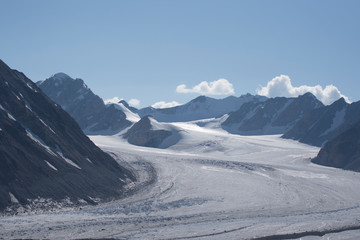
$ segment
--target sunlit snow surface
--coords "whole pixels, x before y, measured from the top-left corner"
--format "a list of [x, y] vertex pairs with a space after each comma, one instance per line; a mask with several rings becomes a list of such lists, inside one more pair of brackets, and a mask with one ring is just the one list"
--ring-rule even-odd
[[[92, 140], [103, 149], [119, 156], [130, 164], [137, 172], [141, 182], [136, 193], [128, 198], [93, 207], [89, 207], [64, 212], [23, 216], [5, 217], [0, 219], [0, 238], [36, 238], [59, 239], [94, 238], [136, 239], [248, 239], [267, 236], [309, 232], [347, 229], [360, 226], [360, 174], [353, 172], [319, 166], [311, 163], [309, 158], [315, 156], [319, 149], [275, 136], [244, 136], [232, 135], [219, 130], [202, 128], [190, 123], [174, 123], [181, 131], [182, 138], [177, 144], [168, 149], [156, 149], [139, 147], [130, 145], [118, 136], [91, 136]], [[360, 230], [326, 234], [322, 237], [306, 236], [301, 239], [356, 239], [360, 234]]]

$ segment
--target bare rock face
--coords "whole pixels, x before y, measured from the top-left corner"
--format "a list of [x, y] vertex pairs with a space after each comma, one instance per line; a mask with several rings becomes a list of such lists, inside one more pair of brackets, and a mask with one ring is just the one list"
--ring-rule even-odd
[[347, 130], [360, 119], [360, 102], [356, 102], [351, 104], [346, 103], [344, 99], [342, 98], [330, 105], [321, 107], [313, 110], [304, 115], [302, 119], [298, 122], [281, 137], [285, 138], [292, 139], [308, 144], [321, 147], [327, 142]]
[[356, 171], [360, 171], [360, 121], [359, 121], [346, 131], [341, 134], [325, 144], [325, 145], [320, 151], [316, 158], [313, 159], [312, 162], [322, 165]]
[[10, 69], [5, 63], [0, 60], [0, 203], [0, 212], [12, 206], [25, 206], [37, 199], [50, 199], [54, 201], [61, 201], [66, 199], [73, 204], [81, 202], [94, 203], [94, 199], [105, 200], [124, 196], [126, 183], [136, 179], [131, 172], [117, 163], [112, 157], [102, 151], [85, 136], [77, 123], [59, 106], [52, 101], [30, 80], [23, 74], [15, 70]]
[[49, 97], [58, 104], [74, 118], [86, 134], [102, 132], [110, 132], [108, 133], [119, 131], [131, 125], [131, 122], [126, 119], [126, 115], [120, 110], [116, 108], [112, 105], [106, 106], [101, 98], [93, 93], [90, 88], [86, 85], [82, 79], [74, 79], [63, 73], [58, 73], [43, 81], [37, 82], [37, 84], [45, 93]]
[[155, 130], [152, 129], [151, 120], [149, 116], [145, 116], [147, 117], [143, 117], [140, 121], [136, 123], [128, 130], [124, 136], [124, 138], [128, 139], [128, 142], [135, 145], [148, 147], [152, 147], [156, 148], [160, 146], [163, 141], [167, 138], [172, 135], [171, 131], [161, 129]]
[[244, 104], [236, 111], [229, 114], [229, 116], [222, 125], [224, 129], [232, 133], [239, 134], [250, 135], [259, 134], [257, 135], [268, 134], [280, 134], [291, 128], [293, 126], [303, 117], [303, 115], [312, 110], [324, 106], [315, 96], [310, 93], [307, 93], [297, 98], [288, 98], [282, 97], [272, 98], [262, 102], [252, 101]]

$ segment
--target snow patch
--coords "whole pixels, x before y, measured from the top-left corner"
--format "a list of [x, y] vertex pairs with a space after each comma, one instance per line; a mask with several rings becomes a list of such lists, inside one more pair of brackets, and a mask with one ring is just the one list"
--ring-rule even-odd
[[120, 110], [126, 115], [126, 119], [129, 121], [134, 123], [139, 121], [140, 119], [139, 115], [131, 111], [125, 106], [121, 103], [110, 103], [105, 105], [108, 105], [106, 106], [114, 105], [115, 107], [116, 108]]
[[16, 121], [16, 120], [9, 112], [7, 113], [9, 118], [14, 121]]
[[8, 110], [6, 110], [0, 103], [0, 109], [6, 112], [8, 116], [8, 118], [9, 118], [14, 121], [16, 121], [16, 119], [10, 114]]
[[92, 164], [94, 163], [87, 157], [86, 160]]
[[52, 133], [56, 134], [54, 130], [45, 123], [42, 119], [38, 117], [38, 118], [43, 125], [49, 129]]
[[65, 157], [61, 151], [56, 152], [63, 158], [64, 161], [65, 159], [65, 162], [72, 166], [77, 168], [81, 170], [81, 167], [79, 166], [71, 160]]
[[12, 90], [12, 94], [20, 101], [21, 101], [20, 97], [14, 92]]
[[25, 106], [30, 112], [34, 112], [33, 111], [29, 103], [25, 100], [24, 103], [25, 101]]
[[19, 203], [18, 199], [10, 192], [9, 193], [10, 199], [12, 203]]
[[56, 171], [58, 171], [58, 169], [48, 162], [49, 161], [44, 160], [47, 165], [51, 168]]
[[32, 130], [26, 129], [27, 136], [32, 140], [45, 149], [47, 152], [56, 157], [58, 157], [58, 155], [52, 151], [50, 147], [46, 145], [44, 141], [39, 137], [35, 134], [30, 131]]
[[32, 87], [34, 86], [31, 86], [31, 84], [27, 82], [26, 83], [26, 84], [28, 87], [29, 88], [33, 91], [35, 92], [39, 92], [37, 90]]

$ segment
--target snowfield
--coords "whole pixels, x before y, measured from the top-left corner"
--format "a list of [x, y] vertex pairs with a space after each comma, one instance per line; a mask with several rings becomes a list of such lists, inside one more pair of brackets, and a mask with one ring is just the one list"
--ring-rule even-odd
[[312, 164], [309, 159], [315, 156], [320, 149], [289, 140], [281, 139], [279, 135], [265, 136], [245, 136], [233, 135], [219, 129], [204, 128], [192, 123], [171, 123], [180, 130], [181, 138], [177, 144], [167, 149], [153, 149], [130, 145], [118, 136], [91, 136], [92, 140], [103, 149], [127, 164], [137, 172], [139, 182], [133, 186], [134, 194], [126, 198], [109, 203], [52, 213], [7, 217], [0, 218], [0, 238], [9, 239], [34, 238], [61, 239], [102, 238], [127, 239], [261, 239], [265, 237], [272, 239], [300, 238], [305, 239], [356, 239], [360, 237], [360, 173], [351, 172]]

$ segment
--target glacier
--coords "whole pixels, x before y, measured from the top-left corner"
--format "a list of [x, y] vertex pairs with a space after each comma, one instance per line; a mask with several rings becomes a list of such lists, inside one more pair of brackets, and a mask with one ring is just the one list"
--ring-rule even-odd
[[15, 216], [4, 216], [0, 218], [0, 238], [71, 239], [98, 238], [129, 239], [262, 239], [266, 238], [279, 239], [291, 238], [314, 239], [352, 239], [360, 236], [360, 173], [322, 166], [311, 163], [310, 159], [318, 154], [319, 148], [303, 144], [293, 140], [283, 139], [278, 135], [254, 136], [244, 136], [231, 134], [218, 127], [209, 128], [201, 127], [195, 122], [170, 123], [181, 131], [181, 139], [174, 145], [166, 149], [149, 148], [131, 145], [119, 135], [106, 136], [96, 135], [90, 137], [99, 147], [124, 161], [137, 173], [139, 181], [127, 187], [132, 190], [132, 194], [125, 198], [93, 206], [85, 206], [69, 209], [62, 209], [49, 213], [37, 213]]

